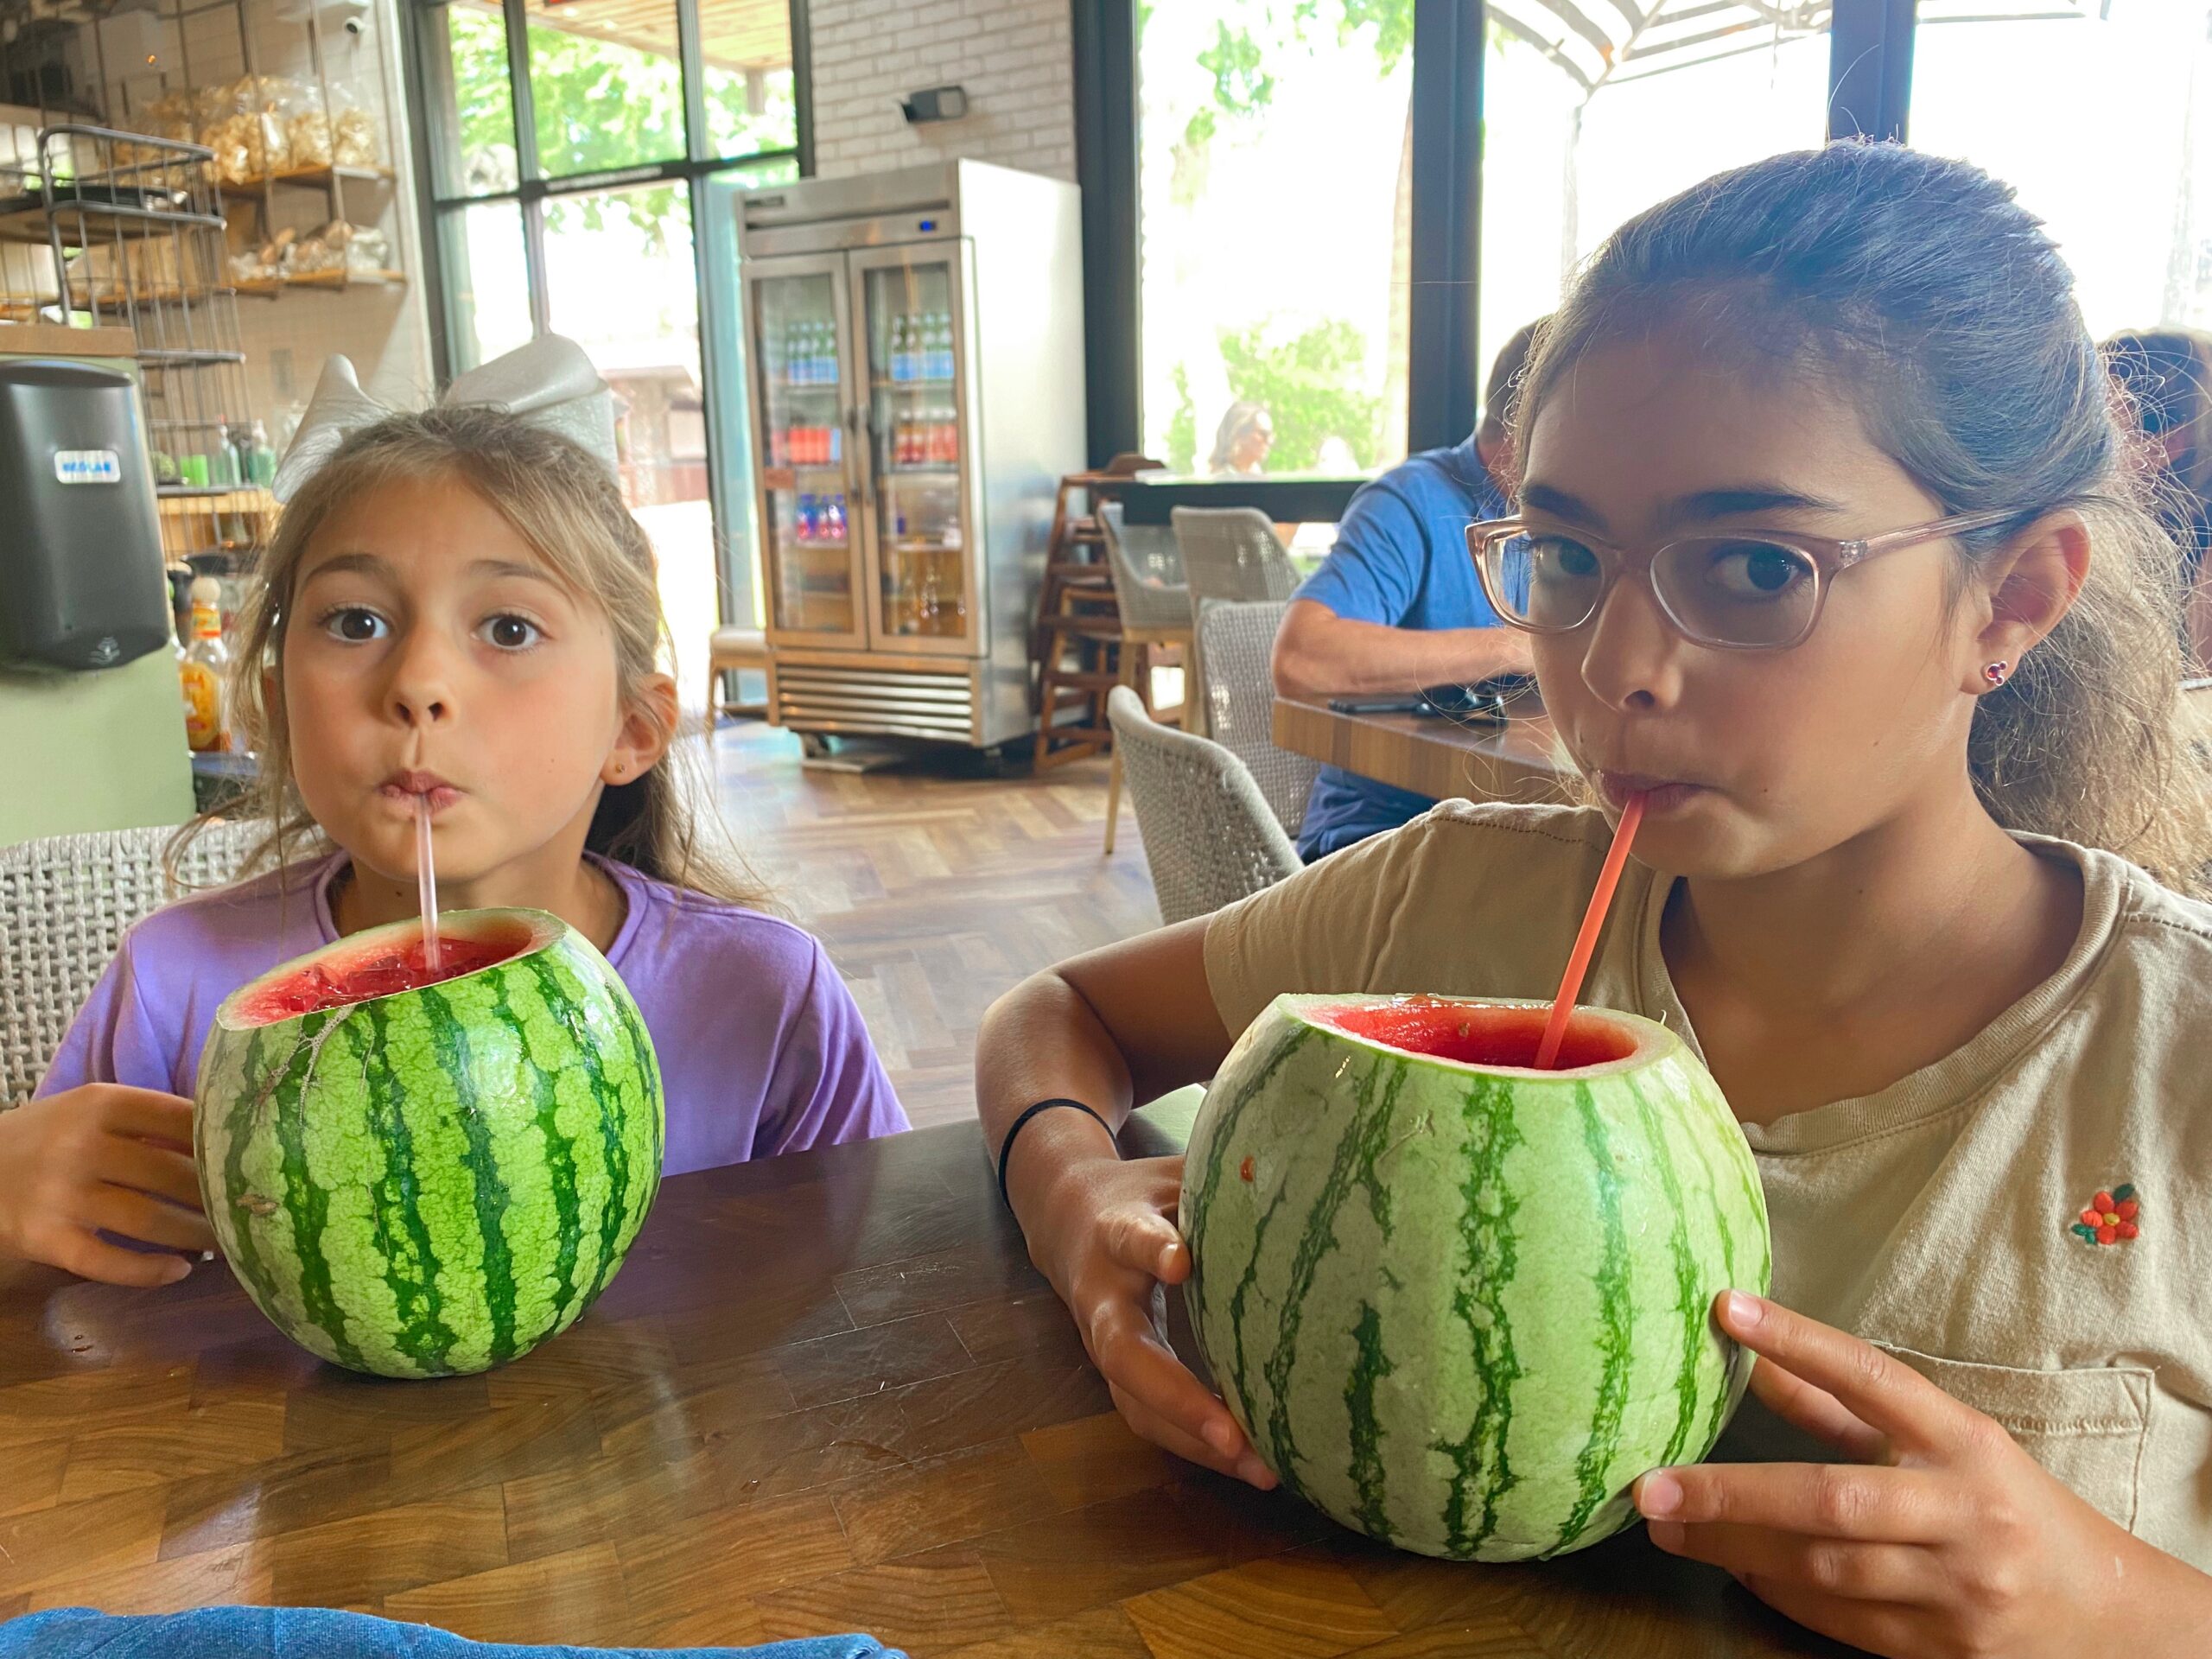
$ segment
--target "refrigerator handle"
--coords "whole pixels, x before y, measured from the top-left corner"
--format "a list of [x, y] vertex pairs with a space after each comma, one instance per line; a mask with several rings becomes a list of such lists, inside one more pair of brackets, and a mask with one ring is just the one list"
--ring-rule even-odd
[[[865, 427], [862, 412], [857, 405], [849, 405], [843, 413], [849, 442], [849, 453], [855, 462], [860, 459], [861, 439]], [[869, 464], [859, 467], [855, 475], [857, 481], [852, 493], [864, 508], [870, 505], [869, 483], [873, 472], [872, 456]]]

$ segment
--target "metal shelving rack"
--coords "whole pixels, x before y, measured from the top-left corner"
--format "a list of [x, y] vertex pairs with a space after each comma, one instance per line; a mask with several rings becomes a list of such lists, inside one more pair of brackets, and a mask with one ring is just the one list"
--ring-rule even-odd
[[[0, 241], [44, 245], [54, 264], [51, 289], [9, 303], [20, 320], [119, 323], [131, 329], [152, 446], [182, 469], [174, 475], [156, 463], [161, 494], [179, 497], [236, 489], [224, 458], [229, 431], [248, 416], [235, 295], [225, 277], [225, 219], [208, 149], [82, 122], [63, 122], [41, 128], [36, 136], [36, 181], [33, 189], [0, 202]], [[195, 455], [207, 462], [206, 474], [186, 459]]]

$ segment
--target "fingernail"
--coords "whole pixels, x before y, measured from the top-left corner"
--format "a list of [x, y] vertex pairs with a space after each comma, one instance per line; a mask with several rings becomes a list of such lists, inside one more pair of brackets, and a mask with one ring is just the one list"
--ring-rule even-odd
[[1240, 1437], [1237, 1430], [1230, 1423], [1221, 1419], [1208, 1422], [1204, 1433], [1205, 1440], [1213, 1450], [1224, 1458], [1236, 1457], [1240, 1450]]
[[1648, 1518], [1663, 1517], [1673, 1514], [1681, 1505], [1683, 1495], [1680, 1482], [1668, 1472], [1660, 1470], [1646, 1475], [1637, 1484], [1634, 1498], [1638, 1510]]
[[1275, 1476], [1254, 1453], [1248, 1453], [1238, 1461], [1236, 1471], [1239, 1478], [1261, 1490], [1271, 1490], [1278, 1484]]
[[1731, 1290], [1726, 1293], [1725, 1300], [1727, 1316], [1732, 1323], [1745, 1327], [1756, 1325], [1763, 1317], [1764, 1306], [1759, 1299], [1741, 1291]]
[[1669, 1521], [1653, 1521], [1647, 1524], [1647, 1534], [1654, 1545], [1665, 1551], [1678, 1552], [1681, 1547], [1685, 1538], [1685, 1528], [1681, 1522]]

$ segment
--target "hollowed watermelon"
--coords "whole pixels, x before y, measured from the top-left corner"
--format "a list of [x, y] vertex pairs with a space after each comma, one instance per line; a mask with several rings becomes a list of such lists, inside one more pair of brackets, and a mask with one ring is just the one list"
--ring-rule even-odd
[[203, 1204], [232, 1269], [258, 1306], [285, 1333], [318, 1356], [358, 1370], [412, 1378], [479, 1371], [515, 1357], [570, 1325], [604, 1288], [637, 1234], [658, 1189], [665, 1128], [660, 1077], [650, 1037], [626, 987], [593, 945], [557, 918], [537, 911], [456, 912], [441, 919], [441, 969], [428, 970], [416, 921], [369, 930], [277, 968], [231, 995], [219, 1009], [200, 1065], [194, 1128]]
[[1709, 1309], [1722, 1288], [1768, 1289], [1770, 1246], [1758, 1174], [1742, 1133], [1713, 1079], [1677, 1037], [1654, 1022], [1604, 1010], [1577, 1010], [1558, 1071], [1531, 1070], [1546, 1007], [1423, 997], [1281, 996], [1231, 1050], [1198, 1115], [1186, 1154], [1180, 1218], [1194, 1258], [1185, 1298], [1198, 1343], [1230, 1408], [1281, 1481], [1343, 1524], [1401, 1548], [1448, 1559], [1503, 1560], [1565, 1553], [1600, 1541], [1633, 1518], [1626, 1488], [1649, 1468], [1703, 1458], [1740, 1400], [1751, 1357], [1716, 1330]]

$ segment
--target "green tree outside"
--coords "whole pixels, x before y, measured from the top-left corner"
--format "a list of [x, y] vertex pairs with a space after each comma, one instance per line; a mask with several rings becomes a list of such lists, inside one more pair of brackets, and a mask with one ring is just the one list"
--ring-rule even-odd
[[1222, 357], [1234, 397], [1265, 405], [1273, 419], [1276, 438], [1267, 461], [1269, 472], [1314, 470], [1324, 442], [1332, 436], [1342, 437], [1361, 458], [1376, 455], [1382, 437], [1382, 397], [1357, 391], [1369, 347], [1364, 334], [1353, 323], [1339, 319], [1322, 321], [1287, 340], [1269, 342], [1264, 326], [1221, 335]]
[[[685, 149], [681, 66], [676, 58], [586, 35], [537, 25], [530, 29], [530, 68], [540, 166], [547, 176], [572, 176], [682, 157]], [[504, 21], [494, 14], [449, 4], [447, 13], [459, 142], [462, 157], [512, 151], [516, 143], [508, 85], [508, 50]], [[796, 106], [789, 73], [770, 78], [760, 112], [751, 111], [745, 76], [709, 66], [704, 77], [709, 128], [733, 156], [789, 148], [796, 143]], [[651, 189], [549, 204], [549, 213], [562, 218], [573, 212], [592, 230], [602, 228], [608, 209], [625, 213], [653, 244], [662, 241], [669, 216], [679, 211], [678, 186], [658, 186]]]

